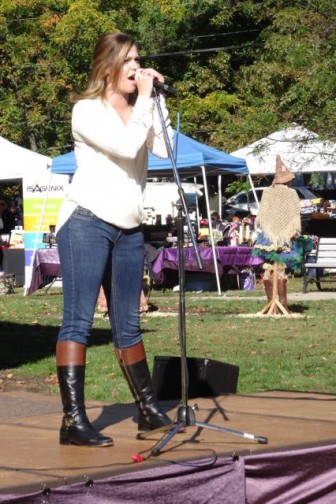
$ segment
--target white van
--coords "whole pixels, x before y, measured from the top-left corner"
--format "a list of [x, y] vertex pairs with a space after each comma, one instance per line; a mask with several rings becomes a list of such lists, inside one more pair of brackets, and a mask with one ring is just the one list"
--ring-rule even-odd
[[[149, 225], [158, 224], [167, 224], [167, 217], [172, 218], [176, 217], [178, 212], [176, 206], [180, 198], [177, 184], [174, 182], [163, 181], [165, 182], [147, 181], [144, 197], [144, 207], [147, 217], [145, 223]], [[203, 185], [186, 182], [181, 182], [189, 212], [192, 213], [196, 207], [196, 201], [202, 194]]]
[[[232, 197], [228, 198], [224, 205], [223, 209], [226, 214], [231, 216], [235, 214], [251, 213], [255, 216], [258, 212], [258, 207], [252, 190], [251, 189], [247, 191], [241, 191]], [[319, 200], [320, 198], [313, 193], [310, 189], [304, 186], [290, 187], [296, 190], [300, 199], [301, 207], [301, 213], [306, 213], [307, 208], [312, 208], [314, 204], [314, 200]], [[266, 187], [258, 187], [254, 189], [260, 203], [263, 192]]]

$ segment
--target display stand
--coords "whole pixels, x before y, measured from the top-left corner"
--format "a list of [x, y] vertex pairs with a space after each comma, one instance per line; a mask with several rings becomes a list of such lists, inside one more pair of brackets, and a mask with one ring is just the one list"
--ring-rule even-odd
[[24, 286], [25, 282], [25, 250], [22, 248], [8, 248], [3, 251], [3, 269], [5, 274], [15, 274], [15, 286], [20, 287]]
[[184, 242], [184, 217], [186, 220], [199, 266], [202, 270], [202, 266], [196, 241], [190, 220], [182, 186], [180, 180], [171, 146], [158, 96], [154, 88], [155, 100], [159, 113], [164, 134], [166, 146], [172, 165], [174, 176], [179, 192], [181, 204], [178, 209], [177, 226], [178, 247], [179, 257], [178, 265], [179, 287], [179, 335], [181, 359], [181, 401], [176, 414], [176, 421], [172, 424], [150, 431], [137, 434], [137, 439], [144, 439], [161, 431], [167, 434], [158, 442], [154, 446], [151, 451], [151, 455], [155, 456], [159, 455], [164, 446], [179, 432], [184, 430], [190, 426], [194, 426], [219, 431], [223, 433], [230, 434], [246, 438], [257, 442], [261, 444], [267, 444], [269, 440], [265, 437], [226, 428], [215, 425], [197, 421], [195, 416], [196, 404], [193, 408], [188, 405], [188, 371], [187, 362], [186, 339], [185, 302], [185, 282], [184, 259], [184, 252], [183, 248]]
[[273, 283], [272, 298], [267, 304], [264, 308], [261, 313], [265, 315], [273, 315], [277, 314], [290, 315], [288, 311], [281, 303], [279, 299], [278, 290], [278, 262], [275, 261], [273, 264]]

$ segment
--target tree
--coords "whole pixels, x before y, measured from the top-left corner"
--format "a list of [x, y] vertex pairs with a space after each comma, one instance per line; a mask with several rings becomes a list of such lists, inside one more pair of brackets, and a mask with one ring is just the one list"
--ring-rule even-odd
[[169, 0], [32, 0], [2, 0], [0, 18], [0, 55], [2, 63], [0, 69], [0, 134], [23, 146], [52, 156], [71, 149], [69, 93], [82, 88], [90, 68], [93, 47], [100, 35], [108, 31], [128, 31], [138, 42], [144, 65], [158, 68], [179, 91], [179, 100], [168, 98], [174, 125], [180, 120], [181, 130], [201, 141], [230, 152], [287, 125], [294, 120], [300, 120], [307, 127], [330, 138], [335, 138], [335, 6], [331, 0]]
[[82, 85], [89, 69], [93, 47], [98, 37], [106, 31], [116, 30], [114, 11], [104, 13], [97, 11], [97, 3], [84, 0], [77, 0], [57, 2], [50, 0], [16, 1], [2, 0], [0, 32], [0, 54], [2, 62], [0, 70], [0, 78], [2, 86], [0, 93], [0, 113], [1, 117], [0, 134], [17, 143], [33, 150], [54, 155], [71, 148], [70, 125], [70, 111], [69, 94], [73, 89]]
[[[270, 24], [261, 35], [264, 45], [258, 57], [254, 63], [241, 69], [237, 76], [236, 87], [240, 96], [245, 96], [245, 103], [255, 108], [259, 106], [273, 114], [278, 124], [298, 121], [310, 129], [331, 138], [336, 137], [336, 72], [335, 51], [336, 47], [335, 30], [335, 21], [336, 7], [332, 0], [312, 1], [311, 0], [290, 2], [280, 2], [280, 9], [273, 11]], [[268, 1], [266, 7], [275, 3]]]
[[253, 9], [249, 11], [245, 7], [246, 2], [229, 2], [225, 0], [207, 1], [191, 0], [187, 2], [180, 0], [167, 1], [163, 0], [157, 1], [151, 0], [144, 3], [140, 11], [139, 28], [141, 46], [147, 53], [146, 61], [159, 65], [163, 72], [179, 91], [181, 99], [177, 104], [173, 99], [169, 105], [174, 115], [181, 111], [181, 128], [183, 132], [211, 145], [228, 150], [237, 147], [232, 135], [235, 113], [243, 117], [245, 112], [242, 100], [235, 94], [232, 86], [234, 74], [241, 65], [253, 59], [253, 47], [257, 34], [261, 31], [260, 23]]

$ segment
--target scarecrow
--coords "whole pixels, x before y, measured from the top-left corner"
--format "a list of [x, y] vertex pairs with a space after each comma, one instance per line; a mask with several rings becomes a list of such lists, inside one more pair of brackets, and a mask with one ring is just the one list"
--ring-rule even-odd
[[295, 245], [295, 236], [301, 231], [300, 202], [297, 192], [289, 187], [295, 177], [287, 168], [278, 154], [276, 160], [276, 173], [271, 186], [264, 190], [260, 204], [260, 208], [256, 220], [256, 225], [261, 231], [254, 245], [253, 255], [261, 256], [265, 259], [263, 281], [268, 303], [261, 313], [268, 314], [289, 314], [287, 299], [287, 285], [286, 264], [300, 260]]

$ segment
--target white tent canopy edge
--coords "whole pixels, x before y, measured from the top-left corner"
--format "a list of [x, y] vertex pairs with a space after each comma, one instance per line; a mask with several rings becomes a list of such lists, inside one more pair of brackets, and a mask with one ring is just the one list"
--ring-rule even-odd
[[2, 137], [0, 137], [1, 168], [0, 171], [0, 180], [9, 180], [20, 179], [29, 173], [45, 171], [46, 167], [51, 166], [52, 160], [48, 157], [19, 146], [9, 141]]
[[295, 173], [308, 173], [331, 172], [336, 171], [336, 143], [321, 140], [317, 134], [295, 124], [274, 133], [247, 146], [232, 152], [232, 155], [245, 159], [249, 170], [249, 175], [266, 175], [275, 173], [276, 157], [279, 154], [288, 168]]

